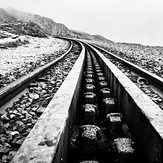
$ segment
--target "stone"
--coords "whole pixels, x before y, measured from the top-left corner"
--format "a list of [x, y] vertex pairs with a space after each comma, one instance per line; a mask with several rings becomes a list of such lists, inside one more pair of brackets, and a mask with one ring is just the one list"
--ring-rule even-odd
[[12, 144], [16, 145], [16, 146], [20, 147], [23, 142], [25, 139], [25, 137], [20, 135], [19, 135], [17, 136], [16, 136], [12, 142]]
[[18, 112], [22, 112], [23, 108], [22, 110], [22, 107], [18, 107], [17, 110]]
[[8, 156], [7, 155], [3, 155], [1, 159], [2, 163], [7, 163], [8, 161]]
[[17, 110], [12, 110], [14, 111], [11, 113], [16, 114], [19, 112]]
[[6, 113], [2, 115], [1, 114], [1, 119], [4, 121], [9, 121], [10, 120], [7, 115]]
[[0, 134], [4, 133], [5, 131], [5, 129], [2, 122], [0, 122]]
[[10, 150], [11, 146], [7, 143], [5, 143], [4, 146], [0, 146], [0, 155], [2, 155], [7, 154]]
[[25, 128], [25, 124], [24, 123], [20, 121], [16, 121], [17, 130], [20, 132], [22, 132]]
[[26, 116], [27, 113], [28, 115], [28, 111], [24, 110], [22, 110], [22, 115]]
[[12, 131], [10, 134], [10, 135], [15, 136], [15, 135], [19, 135], [19, 132], [17, 131]]
[[40, 115], [44, 112], [45, 108], [43, 107], [39, 107], [39, 108], [36, 112], [37, 115]]
[[37, 107], [34, 107], [30, 109], [35, 112], [35, 110], [36, 112], [38, 108]]
[[36, 113], [32, 111], [30, 111], [29, 114], [33, 116], [36, 116]]
[[21, 146], [25, 139], [24, 137], [20, 139], [15, 142], [15, 144]]
[[30, 93], [29, 96], [30, 98], [35, 100], [39, 99], [39, 95], [35, 93]]
[[3, 146], [7, 141], [7, 136], [3, 134], [1, 134], [0, 137], [0, 142]]
[[41, 82], [47, 82], [48, 80], [43, 77], [41, 77], [36, 79], [38, 80], [36, 81]]
[[6, 129], [4, 130], [9, 130], [11, 126], [9, 122], [7, 123], [6, 123], [2, 126]]
[[37, 83], [33, 82], [34, 83], [29, 83], [31, 84], [27, 87], [37, 87], [39, 85]]
[[31, 102], [27, 102], [26, 105], [26, 107], [29, 107], [31, 104]]

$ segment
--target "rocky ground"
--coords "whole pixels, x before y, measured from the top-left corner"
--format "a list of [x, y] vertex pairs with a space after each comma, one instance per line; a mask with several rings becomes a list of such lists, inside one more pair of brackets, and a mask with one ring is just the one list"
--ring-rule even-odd
[[[11, 105], [5, 107], [5, 111], [0, 113], [0, 162], [5, 163], [10, 162], [25, 139], [43, 112], [50, 101], [53, 97], [68, 74], [75, 62], [79, 55], [80, 49], [78, 46], [74, 46], [70, 53], [54, 66], [35, 80], [35, 81], [30, 84], [25, 92]], [[55, 51], [55, 53], [60, 50], [64, 51], [68, 45], [67, 43], [57, 39], [53, 39], [50, 41], [49, 39], [49, 46], [47, 43], [47, 48], [54, 44], [53, 48], [46, 51], [46, 46], [41, 48], [43, 52], [47, 52], [47, 56], [51, 51], [55, 46], [58, 51]], [[37, 43], [34, 47], [37, 45], [42, 46], [42, 45], [37, 39]], [[45, 55], [40, 59], [44, 62]], [[42, 54], [40, 51], [40, 57]], [[38, 59], [35, 56], [34, 59]]]
[[[42, 66], [56, 58], [59, 55], [65, 52], [69, 47], [69, 43], [65, 41], [58, 39], [50, 37], [48, 38], [42, 38], [27, 36], [15, 36], [11, 35], [13, 36], [11, 37], [0, 39], [0, 46], [1, 44], [0, 51], [0, 88], [12, 82], [31, 71], [32, 71], [36, 68]], [[15, 44], [20, 43], [17, 47], [11, 47], [7, 45], [11, 45], [12, 42], [17, 43]]]
[[135, 64], [161, 77], [163, 77], [163, 47], [159, 46], [146, 46], [139, 44], [118, 43], [111, 42], [105, 43], [99, 41], [94, 42], [90, 41], [88, 42], [93, 43], [100, 46], [105, 49]]
[[[101, 42], [92, 42], [97, 45], [98, 45], [107, 50], [141, 67], [163, 78], [163, 47], [153, 46], [145, 46], [138, 44], [131, 44], [119, 43], [117, 44], [112, 42], [105, 44]], [[156, 91], [153, 90], [147, 80], [131, 72], [128, 67], [127, 67], [121, 62], [117, 60], [110, 57], [104, 52], [103, 54], [114, 64], [128, 77], [146, 94], [148, 95], [150, 99], [154, 102], [163, 110], [163, 96]]]

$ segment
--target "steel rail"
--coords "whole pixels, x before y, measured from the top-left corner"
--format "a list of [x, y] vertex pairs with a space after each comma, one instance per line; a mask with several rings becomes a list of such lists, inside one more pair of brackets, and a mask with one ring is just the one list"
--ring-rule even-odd
[[97, 49], [98, 49], [119, 60], [125, 64], [135, 72], [141, 76], [145, 77], [146, 78], [147, 78], [150, 83], [151, 84], [155, 86], [155, 87], [163, 92], [163, 78], [160, 77], [140, 67], [120, 57], [98, 46], [93, 44], [90, 44]]
[[[69, 146], [70, 134], [72, 133], [73, 125], [77, 125], [77, 117], [80, 113], [80, 103], [81, 97], [83, 90], [83, 77], [82, 75], [84, 71], [85, 61], [87, 52], [87, 48], [89, 45], [83, 43], [84, 50], [76, 62], [74, 66], [53, 98], [25, 140], [12, 161], [12, 163], [27, 162], [33, 163], [36, 162], [44, 162], [48, 163], [55, 162], [55, 163], [68, 162], [69, 154], [70, 150]], [[117, 102], [116, 106], [116, 110], [122, 113], [124, 120], [124, 122], [128, 125], [132, 132], [133, 136], [138, 144], [139, 147], [142, 148], [142, 153], [143, 159], [145, 156], [145, 162], [153, 163], [158, 162], [162, 162], [163, 136], [163, 125], [162, 123], [163, 111], [153, 102], [128, 78], [112, 63], [101, 53], [96, 49], [90, 46], [92, 50], [91, 49], [91, 54], [94, 54], [102, 69], [106, 77], [109, 86], [112, 91], [112, 97], [116, 98]], [[72, 153], [72, 160], [76, 155], [76, 153]]]
[[2, 106], [13, 98], [21, 92], [33, 81], [34, 81], [37, 76], [42, 73], [49, 69], [49, 68], [53, 66], [67, 55], [71, 50], [73, 46], [73, 42], [71, 40], [70, 42], [70, 46], [68, 50], [63, 54], [59, 57], [53, 61], [43, 66], [36, 69], [32, 72], [31, 72], [28, 74], [20, 78], [12, 83], [9, 84], [5, 87], [1, 89], [0, 90], [0, 107]]

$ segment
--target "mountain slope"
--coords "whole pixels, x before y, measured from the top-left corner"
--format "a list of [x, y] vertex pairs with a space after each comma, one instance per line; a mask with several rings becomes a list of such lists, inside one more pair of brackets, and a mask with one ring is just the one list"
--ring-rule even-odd
[[114, 42], [110, 40], [105, 38], [106, 37], [104, 37], [100, 35], [93, 35], [91, 36], [95, 39], [94, 40], [100, 41], [113, 43]]
[[11, 15], [3, 9], [1, 7], [0, 9], [0, 24], [8, 22], [12, 22], [16, 20], [16, 18], [15, 17]]
[[52, 19], [45, 17], [40, 16], [40, 15], [28, 13], [22, 12], [12, 8], [9, 8], [5, 9], [9, 14], [14, 16], [16, 19], [27, 22], [31, 21], [39, 25], [46, 33], [46, 34], [56, 36], [65, 36], [69, 33], [69, 29], [64, 25], [59, 23], [54, 22]]
[[25, 22], [18, 21], [14, 22], [6, 23], [0, 25], [0, 30], [4, 31], [18, 35], [29, 35], [35, 37], [46, 37], [46, 34], [45, 33], [40, 26], [32, 22]]
[[46, 35], [50, 35], [54, 37], [56, 37], [60, 36], [76, 38], [90, 40], [95, 40], [109, 42], [111, 41], [106, 39], [102, 36], [98, 35], [93, 35], [83, 32], [75, 30], [72, 30], [68, 28], [63, 24], [59, 23], [57, 23], [51, 19], [46, 17], [35, 14], [28, 13], [20, 11], [15, 10], [17, 9], [9, 8], [5, 8], [5, 11], [9, 14], [7, 15], [15, 18], [15, 20], [16, 20], [23, 23], [28, 23], [32, 22], [36, 24], [44, 31]]

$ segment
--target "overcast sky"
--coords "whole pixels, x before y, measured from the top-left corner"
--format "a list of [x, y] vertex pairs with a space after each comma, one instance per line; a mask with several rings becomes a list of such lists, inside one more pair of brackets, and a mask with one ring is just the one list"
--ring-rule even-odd
[[113, 41], [118, 42], [123, 42], [140, 43], [146, 45], [163, 45], [163, 0], [0, 0], [0, 6], [5, 7], [12, 7], [21, 11], [29, 12], [43, 16], [51, 18], [56, 22], [65, 24], [68, 28], [93, 34], [99, 34]]

